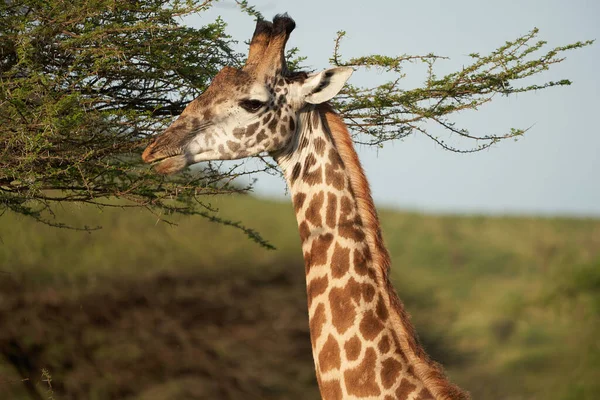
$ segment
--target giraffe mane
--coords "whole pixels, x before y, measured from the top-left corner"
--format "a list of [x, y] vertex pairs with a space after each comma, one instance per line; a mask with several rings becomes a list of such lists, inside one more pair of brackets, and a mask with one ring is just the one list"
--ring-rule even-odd
[[381, 286], [386, 288], [388, 305], [394, 312], [390, 313], [395, 328], [404, 334], [399, 339], [401, 349], [409, 358], [414, 369], [415, 374], [432, 392], [435, 397], [441, 399], [468, 399], [469, 395], [458, 387], [448, 381], [441, 366], [430, 358], [424, 350], [419, 342], [417, 334], [403, 305], [389, 279], [389, 274], [391, 262], [389, 254], [384, 244], [379, 220], [372, 197], [369, 185], [355, 149], [349, 132], [344, 122], [328, 103], [324, 103], [317, 106], [318, 111], [325, 126], [330, 133], [345, 167], [348, 172], [351, 188], [355, 196], [359, 215], [363, 223], [368, 244], [377, 270]]

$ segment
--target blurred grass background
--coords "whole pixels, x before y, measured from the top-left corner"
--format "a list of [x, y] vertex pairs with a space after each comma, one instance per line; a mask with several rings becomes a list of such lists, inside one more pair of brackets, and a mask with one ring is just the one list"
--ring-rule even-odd
[[[318, 399], [309, 342], [303, 264], [295, 218], [291, 204], [245, 196], [215, 197], [212, 205], [223, 210], [219, 215], [255, 228], [278, 249], [270, 252], [247, 239], [239, 230], [211, 223], [199, 217], [174, 218], [177, 226], [165, 224], [146, 211], [131, 209], [100, 209], [90, 206], [66, 206], [54, 210], [60, 219], [76, 226], [102, 225], [99, 231], [83, 232], [47, 227], [8, 212], [0, 218], [0, 399], [99, 399]], [[393, 282], [412, 316], [423, 343], [433, 357], [445, 365], [451, 379], [471, 392], [474, 399], [600, 399], [600, 220], [559, 218], [438, 216], [381, 209], [384, 235], [393, 259]], [[51, 390], [42, 369], [52, 377]]]

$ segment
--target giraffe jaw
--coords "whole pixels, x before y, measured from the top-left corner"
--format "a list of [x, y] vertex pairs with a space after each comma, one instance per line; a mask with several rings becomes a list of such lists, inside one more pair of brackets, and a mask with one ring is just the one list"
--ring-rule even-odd
[[160, 144], [156, 137], [155, 139], [144, 151], [142, 155], [142, 160], [146, 163], [150, 164], [154, 167], [155, 171], [161, 174], [172, 174], [181, 171], [190, 163], [184, 151], [180, 148], [174, 148], [170, 146], [165, 149]]
[[158, 157], [151, 159], [147, 159], [147, 162], [151, 163], [157, 173], [165, 175], [174, 174], [181, 171], [190, 165], [205, 161], [237, 159], [234, 157], [224, 157], [223, 155], [213, 151], [204, 151], [193, 155], [188, 153], [171, 155], [171, 156]]
[[165, 175], [173, 174], [178, 172], [182, 170], [187, 167], [188, 163], [187, 157], [184, 155], [176, 155], [158, 159], [153, 161], [152, 163], [156, 172]]

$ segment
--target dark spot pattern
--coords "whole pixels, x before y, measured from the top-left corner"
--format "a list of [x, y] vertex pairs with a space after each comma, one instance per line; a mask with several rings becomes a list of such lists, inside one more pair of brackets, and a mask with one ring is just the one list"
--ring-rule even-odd
[[350, 265], [350, 249], [342, 247], [337, 243], [336, 243], [332, 257], [331, 264], [331, 273], [334, 278], [340, 278], [344, 276], [348, 272]]
[[331, 228], [335, 228], [336, 224], [337, 212], [337, 196], [332, 193], [328, 193], [327, 197], [326, 220], [327, 225]]
[[430, 391], [426, 388], [423, 388], [419, 393], [416, 399], [414, 400], [435, 400], [433, 396]]
[[365, 256], [364, 252], [359, 249], [355, 249], [354, 252], [354, 256], [353, 261], [354, 269], [357, 274], [362, 276], [367, 275], [368, 270], [366, 257]]
[[330, 380], [332, 381], [319, 382], [320, 391], [322, 396], [323, 400], [343, 400], [343, 396], [340, 383], [336, 380]]
[[356, 316], [355, 308], [351, 300], [347, 295], [345, 289], [341, 288], [332, 288], [329, 293], [329, 302], [331, 310], [332, 320], [332, 324], [340, 334], [345, 333], [354, 323]]
[[300, 175], [301, 169], [301, 165], [299, 162], [295, 164], [293, 168], [292, 173], [290, 180], [292, 184], [295, 182]]
[[355, 335], [349, 339], [345, 344], [344, 347], [346, 354], [347, 359], [350, 361], [354, 361], [354, 360], [358, 359], [359, 356], [361, 351], [361, 342], [357, 335]]
[[264, 130], [260, 130], [256, 137], [256, 141], [259, 143], [263, 142], [264, 141], [268, 138], [266, 134], [265, 135]]
[[306, 211], [305, 216], [306, 220], [316, 227], [322, 227], [322, 222], [321, 213], [323, 208], [324, 200], [324, 192], [322, 191], [317, 194], [313, 196], [313, 197], [310, 201]]
[[376, 363], [376, 354], [374, 348], [367, 348], [362, 362], [357, 367], [348, 370], [344, 372], [344, 378], [348, 394], [352, 396], [361, 397], [380, 396], [381, 392], [376, 380], [376, 373], [375, 369]]
[[327, 371], [332, 370], [339, 369], [341, 365], [340, 349], [339, 345], [331, 334], [328, 337], [319, 354], [319, 366], [322, 373], [326, 373]]
[[350, 198], [346, 196], [341, 198], [340, 209], [340, 214], [338, 222], [338, 231], [340, 235], [356, 242], [361, 242], [365, 239], [365, 235], [356, 217], [354, 204]]
[[307, 184], [312, 186], [318, 184], [322, 182], [322, 170], [321, 166], [318, 166], [312, 170], [310, 169], [318, 163], [316, 159], [311, 153], [306, 159], [304, 165], [303, 181]]
[[393, 358], [387, 358], [382, 362], [381, 371], [381, 380], [384, 388], [387, 389], [391, 388], [400, 374], [402, 369], [402, 364]]
[[322, 329], [326, 321], [325, 307], [321, 302], [317, 307], [313, 316], [309, 319], [310, 332], [311, 340], [313, 348], [315, 347], [317, 338], [320, 337]]
[[331, 185], [338, 190], [343, 190], [346, 184], [346, 182], [344, 174], [340, 172], [336, 172], [332, 167], [331, 164], [326, 164], [326, 181], [327, 185]]
[[315, 297], [319, 296], [325, 292], [328, 286], [328, 280], [327, 275], [322, 276], [324, 277], [313, 278], [307, 286], [307, 290], [308, 306], [310, 308]]
[[306, 241], [310, 235], [310, 230], [307, 223], [304, 221], [299, 225], [299, 229], [300, 237], [302, 242]]
[[313, 140], [314, 145], [314, 149], [316, 153], [320, 156], [323, 156], [325, 152], [325, 149], [326, 143], [324, 139], [320, 137], [317, 137], [317, 138]]
[[327, 261], [327, 252], [333, 240], [333, 236], [330, 232], [326, 234], [320, 235], [316, 238], [314, 240], [311, 246], [310, 252], [308, 254], [306, 258], [305, 256], [307, 267], [307, 273], [314, 267], [320, 265], [324, 265]]
[[390, 343], [389, 339], [387, 335], [382, 335], [378, 345], [378, 348], [381, 354], [385, 354], [389, 352], [390, 350]]
[[416, 386], [407, 380], [403, 378], [398, 388], [396, 389], [395, 394], [397, 399], [400, 400], [404, 400], [408, 399], [409, 395], [416, 389]]
[[314, 129], [316, 129], [319, 127], [320, 121], [320, 114], [319, 112], [316, 112], [312, 113], [312, 121], [311, 121], [313, 130]]
[[294, 210], [295, 208], [296, 213], [298, 213], [302, 207], [306, 198], [307, 197], [305, 193], [298, 193], [294, 195], [293, 200]]
[[364, 300], [368, 303], [370, 303], [373, 299], [376, 293], [375, 288], [372, 284], [366, 282], [362, 284], [362, 291]]
[[239, 143], [231, 141], [227, 141], [226, 143], [229, 148], [230, 149], [235, 152], [239, 150], [240, 150], [241, 146]]
[[257, 122], [250, 125], [246, 128], [245, 135], [247, 137], [253, 136], [255, 133], [260, 124], [261, 123]]
[[272, 133], [276, 133], [276, 129], [277, 125], [278, 124], [276, 119], [273, 119], [267, 126], [268, 130]]
[[339, 154], [336, 150], [332, 148], [329, 153], [329, 161], [331, 164], [334, 170], [343, 170], [343, 162]]
[[234, 137], [240, 139], [244, 136], [245, 132], [245, 129], [243, 128], [235, 128], [233, 131], [233, 133]]
[[354, 278], [351, 277], [348, 281], [346, 285], [346, 292], [348, 297], [354, 301], [354, 303], [359, 304], [362, 296], [362, 284], [357, 282]]
[[380, 295], [376, 306], [376, 313], [378, 318], [383, 322], [385, 322], [388, 318], [389, 314], [382, 295]]
[[343, 163], [336, 149], [332, 148], [329, 152], [328, 159], [329, 161], [326, 165], [326, 183], [334, 187], [339, 190], [343, 190], [346, 185], [346, 176], [345, 176]]
[[301, 149], [305, 149], [309, 144], [309, 139], [306, 137], [302, 137], [302, 139], [300, 141], [299, 148]]
[[372, 310], [369, 310], [363, 314], [359, 327], [360, 332], [365, 339], [371, 341], [375, 339], [383, 329], [384, 327], [382, 323], [375, 315]]

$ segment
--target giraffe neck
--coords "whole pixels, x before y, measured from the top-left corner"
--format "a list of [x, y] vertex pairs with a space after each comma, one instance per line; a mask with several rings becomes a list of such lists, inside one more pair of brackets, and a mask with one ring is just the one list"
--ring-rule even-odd
[[429, 359], [416, 340], [416, 334], [388, 278], [389, 256], [383, 244], [377, 216], [371, 197], [369, 188], [347, 129], [342, 121], [328, 105], [309, 106], [301, 112], [295, 138], [289, 148], [274, 156], [284, 173], [290, 189], [299, 227], [305, 261], [311, 340], [318, 382], [323, 399], [375, 398], [380, 399], [462, 399], [465, 395], [447, 381], [439, 367]]

